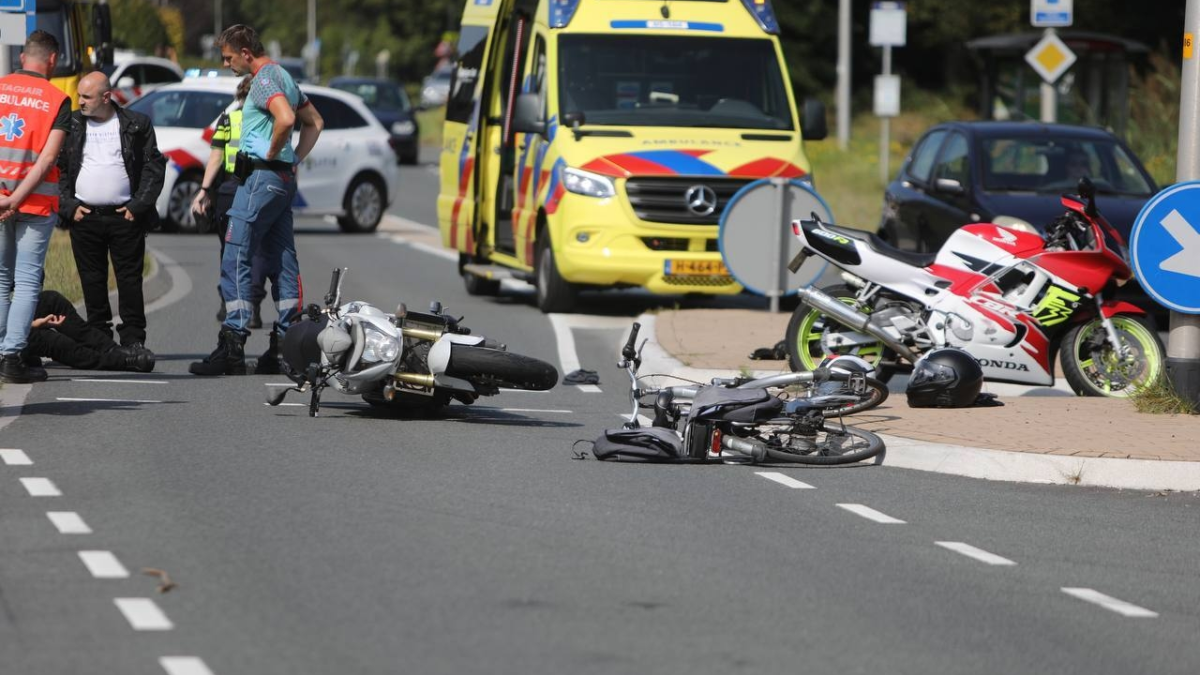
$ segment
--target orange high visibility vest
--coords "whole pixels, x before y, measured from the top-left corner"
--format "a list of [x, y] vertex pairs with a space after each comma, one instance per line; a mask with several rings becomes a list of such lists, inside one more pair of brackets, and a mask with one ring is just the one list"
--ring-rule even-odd
[[[46, 143], [59, 110], [67, 96], [48, 80], [19, 73], [0, 78], [0, 188], [7, 193], [14, 191], [36, 162]], [[46, 216], [57, 212], [59, 207], [59, 169], [53, 165], [40, 183], [18, 208], [21, 213]]]

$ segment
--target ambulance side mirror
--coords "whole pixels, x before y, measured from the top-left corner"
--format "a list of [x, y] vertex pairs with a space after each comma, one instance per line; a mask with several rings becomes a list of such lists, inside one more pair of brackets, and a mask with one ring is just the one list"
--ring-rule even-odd
[[818, 99], [806, 98], [803, 102], [801, 127], [804, 140], [813, 141], [825, 139], [828, 134], [826, 122], [826, 112], [824, 104]]
[[546, 125], [542, 115], [542, 107], [539, 95], [534, 93], [519, 94], [515, 102], [513, 120], [513, 130], [518, 133], [532, 133], [544, 135], [546, 131]]

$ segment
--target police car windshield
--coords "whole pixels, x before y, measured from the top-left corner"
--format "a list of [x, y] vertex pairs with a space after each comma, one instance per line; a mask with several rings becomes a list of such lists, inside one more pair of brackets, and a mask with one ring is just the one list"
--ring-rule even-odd
[[569, 34], [559, 36], [559, 109], [561, 113], [583, 112], [586, 125], [655, 126], [787, 130], [794, 129], [791, 109], [774, 45], [769, 40], [649, 35], [609, 35]]
[[225, 93], [214, 91], [161, 90], [152, 92], [131, 103], [128, 109], [148, 115], [155, 127], [169, 127], [202, 129], [214, 122], [233, 100], [233, 92]]

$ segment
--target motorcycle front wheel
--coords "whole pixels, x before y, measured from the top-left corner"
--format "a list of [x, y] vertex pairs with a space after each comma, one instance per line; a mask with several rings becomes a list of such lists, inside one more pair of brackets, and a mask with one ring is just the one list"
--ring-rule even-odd
[[455, 344], [452, 349], [446, 371], [447, 375], [471, 381], [482, 378], [499, 387], [537, 391], [548, 390], [558, 383], [558, 372], [553, 366], [538, 359], [495, 349]]
[[[827, 330], [850, 330], [802, 301], [794, 311], [786, 329], [785, 340], [787, 346], [789, 366], [795, 372], [811, 371], [816, 369], [827, 355], [823, 346], [822, 339]], [[832, 355], [853, 354], [876, 366], [875, 378], [884, 383], [892, 376], [892, 371], [878, 365], [888, 351], [880, 341], [847, 349], [832, 348]], [[821, 289], [825, 294], [848, 305], [855, 304], [857, 291], [850, 286], [840, 284]], [[870, 308], [858, 308], [862, 311], [870, 313]]]
[[1166, 350], [1148, 320], [1134, 315], [1118, 315], [1111, 318], [1117, 334], [1126, 351], [1124, 358], [1112, 346], [1100, 318], [1093, 318], [1074, 327], [1064, 336], [1061, 353], [1063, 373], [1069, 385], [1077, 395], [1127, 398], [1140, 388], [1152, 383], [1162, 375]]

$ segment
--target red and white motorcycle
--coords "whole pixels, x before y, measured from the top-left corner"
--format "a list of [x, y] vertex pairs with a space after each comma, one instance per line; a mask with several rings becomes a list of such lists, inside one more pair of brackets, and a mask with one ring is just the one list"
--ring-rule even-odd
[[874, 362], [882, 374], [912, 365], [925, 351], [946, 346], [962, 348], [978, 360], [987, 380], [1053, 386], [1056, 355], [1071, 388], [1079, 395], [1125, 397], [1162, 374], [1165, 350], [1142, 308], [1110, 298], [1112, 290], [1132, 277], [1123, 239], [1096, 210], [1093, 185], [1085, 178], [1079, 185], [1080, 196], [1063, 195], [1066, 213], [1048, 226], [1045, 236], [988, 223], [966, 225], [955, 232], [935, 255], [898, 250], [872, 234], [821, 223], [818, 219], [792, 222], [793, 231], [805, 247], [789, 267], [795, 271], [807, 255], [818, 255], [842, 270], [848, 284], [799, 290], [801, 302], [789, 322], [786, 336], [792, 370], [812, 370], [828, 355], [850, 353]]

